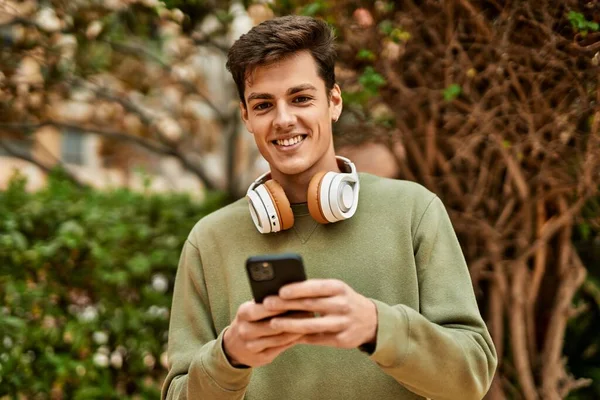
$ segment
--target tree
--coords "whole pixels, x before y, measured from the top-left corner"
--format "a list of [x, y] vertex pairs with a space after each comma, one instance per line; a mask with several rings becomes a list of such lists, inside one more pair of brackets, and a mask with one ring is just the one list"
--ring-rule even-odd
[[586, 275], [586, 269], [572, 241], [573, 232], [583, 217], [582, 210], [598, 193], [597, 177], [600, 173], [600, 115], [596, 105], [600, 100], [598, 57], [600, 42], [597, 19], [600, 4], [581, 9], [578, 1], [553, 2], [542, 0], [523, 2], [499, 2], [492, 0], [454, 0], [442, 2], [380, 1], [357, 7], [355, 2], [318, 1], [279, 5], [278, 14], [297, 12], [324, 17], [338, 28], [340, 62], [338, 77], [345, 91], [345, 113], [340, 122], [338, 142], [360, 143], [375, 140], [387, 145], [399, 164], [399, 178], [419, 181], [439, 195], [448, 207], [467, 259], [480, 304], [500, 356], [500, 365], [489, 398], [558, 399], [591, 382], [571, 376], [565, 364], [562, 349], [568, 320], [585, 310], [572, 302]]
[[[8, 154], [28, 160], [46, 171], [61, 164], [61, 160], [50, 156], [35, 156], [14, 144], [33, 143], [34, 137], [47, 133], [41, 128], [50, 127], [75, 133], [98, 135], [101, 139], [105, 165], [126, 168], [133, 160], [143, 160], [150, 154], [173, 157], [201, 180], [207, 189], [218, 188], [239, 196], [238, 177], [253, 166], [257, 156], [239, 135], [240, 126], [234, 85], [224, 68], [225, 54], [232, 39], [252, 26], [253, 22], [239, 4], [224, 2], [160, 2], [155, 0], [125, 1], [21, 2], [5, 1], [0, 3], [0, 27], [5, 45], [0, 52], [0, 145]], [[185, 5], [186, 13], [174, 6]], [[38, 139], [34, 146], [43, 146]]]

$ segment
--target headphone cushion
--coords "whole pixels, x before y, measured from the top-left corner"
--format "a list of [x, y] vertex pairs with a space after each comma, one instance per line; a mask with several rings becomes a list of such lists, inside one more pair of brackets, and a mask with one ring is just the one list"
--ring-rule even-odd
[[307, 196], [307, 200], [308, 204], [309, 212], [314, 219], [318, 222], [322, 224], [328, 224], [329, 222], [325, 217], [321, 209], [320, 193], [320, 189], [322, 178], [326, 175], [327, 171], [321, 171], [314, 175], [311, 180], [309, 184]]
[[283, 189], [279, 183], [273, 180], [269, 180], [264, 183], [264, 187], [266, 188], [270, 195], [278, 215], [280, 222], [281, 226], [281, 230], [285, 230], [291, 228], [294, 224], [294, 216], [288, 199]]

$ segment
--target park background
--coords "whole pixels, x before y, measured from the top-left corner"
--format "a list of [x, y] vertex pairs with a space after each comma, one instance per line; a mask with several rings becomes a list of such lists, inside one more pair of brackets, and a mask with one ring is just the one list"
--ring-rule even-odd
[[170, 302], [179, 253], [187, 234], [200, 217], [244, 195], [248, 183], [267, 168], [239, 120], [237, 93], [224, 64], [228, 46], [254, 25], [277, 15], [298, 14], [322, 17], [335, 28], [338, 39], [337, 79], [343, 89], [344, 111], [334, 130], [337, 153], [353, 158], [360, 171], [419, 182], [437, 194], [446, 204], [467, 259], [480, 308], [499, 352], [499, 367], [487, 399], [600, 399], [600, 111], [600, 2], [580, 0], [313, 1], [109, 0], [0, 0], [0, 351], [0, 399], [128, 399], [157, 398], [167, 367], [166, 345]]

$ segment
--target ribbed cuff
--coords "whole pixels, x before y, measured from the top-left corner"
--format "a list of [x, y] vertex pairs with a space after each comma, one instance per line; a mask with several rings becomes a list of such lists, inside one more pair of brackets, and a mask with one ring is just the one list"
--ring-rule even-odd
[[228, 391], [236, 391], [244, 389], [249, 385], [252, 369], [248, 367], [239, 368], [232, 366], [227, 357], [223, 349], [223, 338], [226, 328], [219, 335], [207, 351], [201, 352], [193, 363], [195, 367], [199, 367], [205, 375], [211, 378], [212, 382], [223, 390]]
[[376, 306], [378, 317], [377, 337], [374, 351], [370, 354], [370, 358], [383, 367], [390, 367], [399, 365], [407, 355], [409, 347], [410, 327], [410, 321], [404, 305], [398, 305], [394, 307], [377, 300], [372, 299]]

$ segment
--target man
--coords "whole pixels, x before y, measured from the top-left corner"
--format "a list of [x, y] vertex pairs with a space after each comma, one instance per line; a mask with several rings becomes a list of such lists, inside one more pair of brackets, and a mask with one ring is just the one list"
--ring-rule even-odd
[[[309, 17], [289, 16], [264, 22], [239, 39], [229, 51], [228, 66], [238, 87], [242, 119], [270, 167], [270, 177], [263, 177], [249, 189], [250, 211], [244, 198], [202, 219], [193, 229], [184, 246], [175, 284], [169, 339], [170, 369], [164, 385], [162, 398], [237, 399], [481, 399], [488, 389], [497, 363], [494, 346], [479, 313], [464, 258], [445, 209], [436, 196], [418, 184], [354, 173], [350, 162], [335, 158], [331, 128], [343, 109], [340, 87], [335, 84], [333, 34], [324, 22]], [[303, 256], [308, 280], [284, 286], [277, 296], [271, 296], [261, 304], [253, 303], [244, 265], [248, 256], [295, 252]], [[327, 197], [326, 172], [340, 187], [330, 198], [336, 205], [327, 205], [321, 197]], [[282, 316], [286, 310], [306, 310], [302, 317]], [[329, 223], [334, 213], [340, 221]]]

